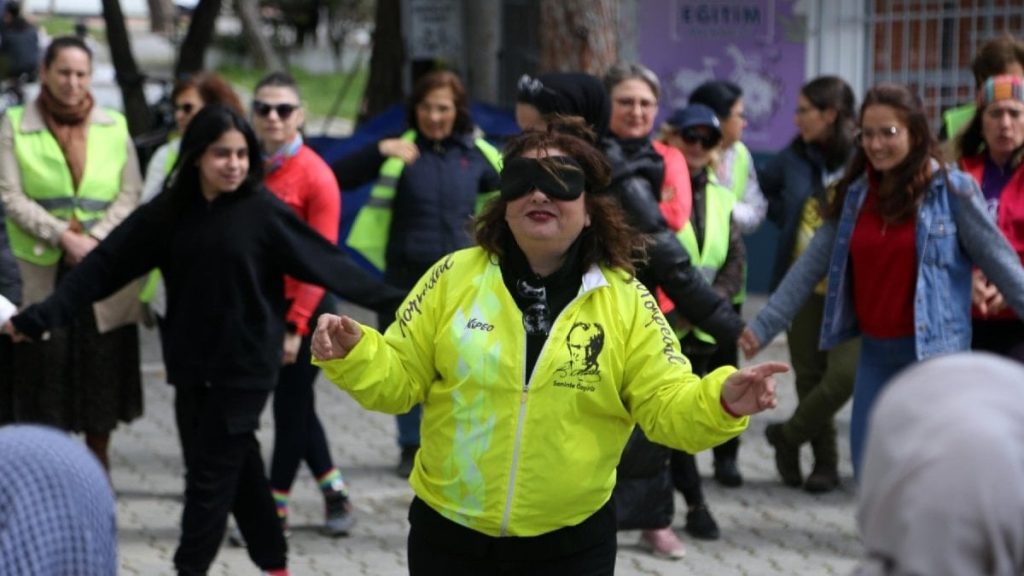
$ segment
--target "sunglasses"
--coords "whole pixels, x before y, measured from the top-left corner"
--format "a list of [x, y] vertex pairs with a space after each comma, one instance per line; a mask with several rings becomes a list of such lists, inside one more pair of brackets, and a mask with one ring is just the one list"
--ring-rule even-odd
[[684, 142], [691, 144], [695, 144], [699, 143], [704, 149], [710, 149], [716, 146], [720, 140], [719, 135], [703, 131], [695, 130], [685, 130], [680, 133], [680, 136]]
[[301, 107], [298, 105], [289, 103], [269, 104], [258, 100], [254, 100], [252, 106], [253, 110], [259, 117], [268, 117], [273, 110], [281, 120], [287, 120], [293, 112]]
[[181, 112], [187, 115], [192, 113], [196, 108], [195, 104], [191, 103], [186, 103], [182, 104], [175, 104], [174, 107], [175, 112]]

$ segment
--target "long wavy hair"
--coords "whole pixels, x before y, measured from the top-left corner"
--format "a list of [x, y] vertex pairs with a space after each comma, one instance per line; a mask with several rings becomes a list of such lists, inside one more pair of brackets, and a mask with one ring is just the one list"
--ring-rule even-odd
[[[909, 150], [905, 159], [898, 165], [879, 177], [878, 194], [878, 212], [884, 222], [891, 223], [903, 221], [915, 214], [928, 188], [932, 173], [931, 161], [941, 159], [937, 141], [930, 128], [920, 98], [908, 87], [895, 84], [880, 84], [870, 89], [865, 96], [860, 112], [861, 120], [868, 107], [882, 105], [894, 109], [907, 128], [909, 140]], [[869, 163], [862, 146], [859, 146], [838, 185], [834, 200], [828, 212], [829, 217], [839, 219], [849, 186], [868, 172]]]
[[[506, 143], [504, 156], [506, 160], [523, 156], [530, 151], [557, 149], [578, 162], [583, 169], [585, 178], [585, 205], [592, 224], [582, 232], [579, 254], [581, 267], [585, 269], [594, 264], [599, 264], [620, 269], [635, 274], [635, 264], [645, 257], [647, 239], [630, 226], [618, 202], [605, 192], [610, 180], [610, 166], [602, 153], [584, 139], [589, 131], [579, 118], [561, 118], [549, 124], [546, 131], [529, 131], [514, 137]], [[499, 196], [490, 201], [476, 221], [476, 242], [498, 260], [505, 256], [505, 247], [515, 240], [505, 218], [508, 202]], [[539, 160], [543, 165], [546, 159], [542, 156]]]

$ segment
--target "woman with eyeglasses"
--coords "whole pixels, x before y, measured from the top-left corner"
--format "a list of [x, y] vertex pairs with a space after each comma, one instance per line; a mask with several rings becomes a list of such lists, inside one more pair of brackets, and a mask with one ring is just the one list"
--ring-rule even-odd
[[[0, 198], [3, 202], [7, 235], [22, 279], [21, 305], [41, 301], [60, 288], [88, 254], [138, 206], [141, 181], [135, 150], [123, 115], [96, 105], [90, 89], [93, 62], [91, 50], [78, 38], [65, 36], [54, 39], [45, 51], [41, 69], [41, 91], [34, 103], [8, 109], [0, 125]], [[84, 433], [87, 445], [107, 469], [110, 435], [120, 422], [131, 422], [143, 412], [137, 326], [140, 315], [137, 284], [133, 284], [94, 307], [90, 301], [75, 309], [71, 320], [46, 341], [13, 345], [11, 370], [0, 375], [2, 414], [9, 421], [43, 423], [73, 432]]]
[[[651, 136], [657, 111], [660, 83], [652, 71], [639, 64], [622, 62], [609, 70], [604, 80], [612, 105], [608, 134], [600, 143], [612, 167], [611, 192], [621, 204], [631, 224], [652, 240], [648, 262], [637, 271], [637, 276], [652, 292], [659, 287], [690, 322], [718, 339], [733, 340], [741, 333], [743, 322], [728, 301], [710, 287], [676, 237], [659, 208], [665, 180], [689, 181], [689, 176], [666, 174], [666, 162], [652, 144]], [[686, 553], [671, 527], [674, 506], [669, 467], [670, 452], [667, 447], [655, 445], [638, 429], [623, 455], [615, 494], [621, 529], [642, 529], [641, 545], [661, 557], [680, 558]], [[679, 221], [686, 222], [688, 214]]]
[[[759, 174], [761, 186], [769, 202], [768, 216], [781, 230], [772, 278], [773, 289], [800, 255], [806, 250], [815, 232], [824, 222], [823, 216], [835, 193], [835, 186], [856, 150], [856, 111], [853, 92], [845, 81], [835, 76], [823, 76], [812, 80], [801, 88], [794, 119], [799, 133]], [[825, 306], [825, 285], [823, 281], [817, 285], [795, 316], [787, 331], [787, 342], [794, 371], [798, 406], [788, 421], [769, 424], [765, 430], [768, 442], [773, 447], [776, 467], [784, 484], [814, 493], [830, 492], [839, 486], [839, 458], [834, 417], [852, 395], [860, 344], [860, 338], [852, 338], [826, 350], [820, 350], [818, 343]], [[812, 471], [805, 479], [801, 470], [800, 451], [804, 443], [810, 443], [814, 462]]]
[[[384, 139], [335, 162], [331, 167], [343, 191], [356, 189], [366, 183], [376, 181], [368, 200], [357, 215], [346, 242], [384, 275], [389, 284], [408, 289], [443, 255], [472, 244], [471, 221], [484, 201], [499, 188], [500, 153], [485, 140], [474, 136], [468, 96], [461, 80], [452, 71], [438, 70], [423, 75], [416, 83], [407, 108], [407, 130], [398, 137]], [[408, 413], [397, 416], [398, 440], [400, 455], [396, 473], [401, 477], [409, 477], [420, 443], [420, 406], [413, 406]], [[379, 315], [378, 328], [383, 331], [395, 318], [394, 310]]]
[[894, 374], [918, 360], [969, 349], [971, 342], [972, 267], [976, 265], [995, 283], [1018, 316], [1024, 309], [1024, 272], [1018, 257], [988, 214], [978, 184], [967, 174], [944, 166], [939, 160], [938, 147], [918, 96], [905, 86], [885, 84], [874, 87], [866, 94], [860, 115], [859, 148], [839, 182], [825, 222], [740, 339], [740, 346], [750, 358], [791, 322], [821, 280], [827, 280], [820, 346], [827, 350], [860, 334], [862, 341], [854, 385], [850, 437], [853, 470], [859, 474], [867, 424], [874, 401]]
[[379, 281], [305, 223], [263, 186], [263, 167], [258, 140], [243, 116], [223, 105], [204, 106], [189, 125], [181, 141], [180, 158], [164, 192], [132, 214], [75, 268], [49, 298], [22, 311], [2, 328], [17, 339], [39, 340], [70, 321], [76, 310], [107, 295], [149, 269], [160, 267], [167, 285], [168, 301], [164, 348], [168, 380], [176, 384], [177, 401], [194, 402], [191, 456], [187, 471], [181, 539], [173, 560], [179, 574], [206, 574], [223, 539], [229, 512], [234, 514], [255, 564], [272, 574], [286, 574], [286, 543], [271, 494], [255, 432], [268, 396], [277, 383], [286, 321], [285, 275], [322, 286], [362, 306], [374, 309], [395, 306], [405, 293]]
[[528, 131], [507, 142], [500, 197], [489, 203], [477, 222], [477, 246], [446, 255], [422, 277], [384, 335], [347, 317], [321, 316], [313, 338], [313, 355], [328, 377], [367, 408], [397, 414], [420, 402], [424, 407], [423, 444], [410, 480], [416, 496], [410, 508], [409, 574], [613, 574], [616, 556], [616, 513], [611, 496], [621, 453], [635, 422], [661, 443], [696, 451], [740, 432], [750, 415], [775, 405], [773, 375], [787, 367], [770, 362], [741, 370], [723, 369], [701, 379], [693, 374], [652, 295], [633, 275], [633, 258], [646, 242], [628, 225], [616, 201], [606, 191], [610, 168], [600, 152], [575, 134], [584, 134], [580, 124], [555, 122], [542, 131]]
[[[321, 532], [334, 537], [348, 534], [355, 522], [347, 486], [339, 470], [334, 466], [324, 430], [315, 408], [314, 386], [319, 370], [310, 363], [309, 343], [316, 316], [335, 310], [335, 301], [322, 287], [287, 278], [285, 282], [285, 298], [290, 303], [285, 317], [286, 329], [282, 349], [282, 364], [273, 400], [275, 439], [270, 471], [270, 482], [279, 517], [286, 533], [290, 492], [301, 462], [308, 465], [325, 501], [325, 521]], [[297, 216], [333, 244], [337, 244], [341, 207], [340, 190], [330, 168], [314, 151], [304, 144], [301, 130], [304, 120], [304, 112], [297, 84], [290, 75], [276, 71], [261, 79], [256, 87], [252, 106], [253, 126], [262, 146], [266, 187], [293, 210]]]
[[[1024, 80], [1019, 76], [1004, 75], [988, 78], [977, 93], [977, 112], [957, 141], [960, 167], [974, 178], [982, 190], [989, 213], [1019, 256], [1024, 257]], [[1024, 322], [1008, 308], [1005, 298], [979, 269], [973, 272], [973, 319], [972, 348], [996, 353], [1024, 362]]]

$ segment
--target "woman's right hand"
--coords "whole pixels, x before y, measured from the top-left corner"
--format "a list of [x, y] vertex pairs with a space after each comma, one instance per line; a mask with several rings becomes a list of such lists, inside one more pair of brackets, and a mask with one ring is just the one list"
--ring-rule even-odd
[[98, 245], [98, 241], [93, 237], [70, 230], [67, 230], [61, 234], [59, 242], [65, 254], [65, 259], [68, 264], [73, 266], [81, 262], [88, 254], [93, 249]]
[[749, 360], [760, 351], [761, 345], [757, 337], [749, 327], [744, 328], [737, 342], [738, 346], [744, 353], [745, 359]]
[[406, 164], [412, 164], [419, 156], [419, 150], [415, 143], [398, 138], [381, 140], [378, 144], [378, 149], [381, 154], [388, 157], [395, 157], [400, 159]]
[[311, 351], [314, 358], [321, 361], [344, 358], [359, 342], [363, 335], [361, 327], [358, 322], [347, 316], [339, 316], [331, 314], [322, 314], [318, 319], [317, 326], [311, 340]]

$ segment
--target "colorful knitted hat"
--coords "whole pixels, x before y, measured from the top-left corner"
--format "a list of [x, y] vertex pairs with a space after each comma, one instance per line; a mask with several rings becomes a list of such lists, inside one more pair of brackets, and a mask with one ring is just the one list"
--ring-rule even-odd
[[988, 78], [977, 94], [977, 99], [979, 107], [984, 107], [996, 101], [1011, 99], [1024, 102], [1024, 78], [1010, 75], [1001, 75]]

